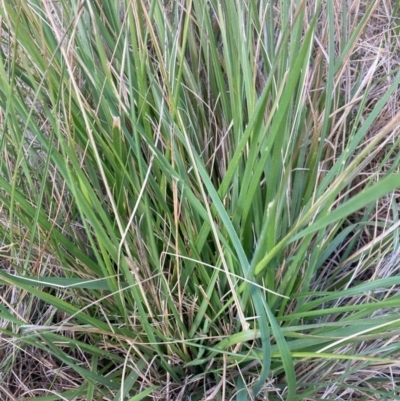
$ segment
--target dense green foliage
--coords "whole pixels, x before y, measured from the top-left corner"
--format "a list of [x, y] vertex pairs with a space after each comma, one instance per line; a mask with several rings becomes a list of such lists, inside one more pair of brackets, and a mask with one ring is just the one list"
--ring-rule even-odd
[[[2, 371], [11, 373], [18, 354], [31, 347], [54, 357], [54, 387], [34, 396], [39, 400], [206, 399], [238, 399], [317, 400], [331, 387], [333, 399], [349, 388], [371, 400], [378, 396], [400, 399], [385, 376], [353, 380], [359, 371], [394, 365], [400, 345], [384, 341], [398, 335], [400, 326], [398, 284], [395, 263], [398, 250], [398, 205], [394, 191], [400, 186], [397, 125], [400, 117], [384, 114], [400, 83], [397, 70], [378, 77], [379, 58], [368, 67], [356, 63], [356, 46], [379, 2], [369, 2], [352, 21], [344, 0], [339, 12], [331, 2], [290, 2], [187, 0], [162, 5], [162, 1], [3, 1], [0, 12], [2, 28], [0, 73], [1, 149], [0, 174], [1, 232], [5, 261], [0, 276], [5, 303], [0, 306], [1, 334], [17, 347], [0, 362]], [[392, 264], [392, 271], [374, 274], [380, 267]], [[338, 35], [335, 16], [340, 16], [343, 26]], [[351, 69], [352, 82], [344, 83]], [[70, 382], [59, 372], [66, 369]]]

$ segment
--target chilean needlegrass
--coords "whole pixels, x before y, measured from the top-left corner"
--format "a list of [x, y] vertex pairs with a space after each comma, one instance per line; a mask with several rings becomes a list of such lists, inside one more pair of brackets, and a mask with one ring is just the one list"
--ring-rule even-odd
[[272, 2], [267, 0], [197, 1], [2, 0], [0, 9], [1, 45], [0, 79], [1, 213], [0, 396], [2, 400], [297, 400], [400, 399], [395, 382], [399, 379], [400, 325], [398, 206], [400, 182], [398, 92], [399, 82], [398, 1], [320, 1]]

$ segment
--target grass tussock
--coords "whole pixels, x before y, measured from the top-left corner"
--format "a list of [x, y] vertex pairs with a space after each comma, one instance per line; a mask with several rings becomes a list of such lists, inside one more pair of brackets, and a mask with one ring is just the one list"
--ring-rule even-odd
[[0, 220], [1, 262], [0, 277], [0, 399], [5, 400], [283, 400], [398, 400], [399, 373], [399, 191], [399, 43], [399, 1], [325, 1], [272, 2], [268, 0], [228, 1], [88, 1], [1, 1], [0, 13]]

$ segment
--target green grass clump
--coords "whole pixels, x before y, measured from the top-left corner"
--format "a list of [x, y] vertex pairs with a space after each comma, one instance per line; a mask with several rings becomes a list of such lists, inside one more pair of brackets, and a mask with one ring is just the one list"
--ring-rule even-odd
[[398, 204], [400, 115], [395, 114], [400, 74], [392, 59], [398, 56], [398, 0], [389, 6], [383, 2], [349, 2], [238, 0], [139, 1], [63, 0], [57, 1], [0, 1], [1, 48], [0, 69], [0, 173], [1, 237], [0, 304], [1, 399], [74, 400], [239, 400], [400, 399], [395, 384], [400, 347], [395, 340], [400, 332]]

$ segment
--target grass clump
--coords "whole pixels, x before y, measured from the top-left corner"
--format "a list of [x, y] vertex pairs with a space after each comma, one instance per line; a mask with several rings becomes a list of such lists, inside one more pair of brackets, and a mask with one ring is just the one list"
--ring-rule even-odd
[[400, 349], [395, 340], [399, 334], [398, 190], [400, 186], [397, 93], [400, 77], [397, 65], [398, 2], [349, 2], [185, 1], [16, 1], [1, 0], [1, 39], [0, 87], [1, 205], [1, 385], [1, 399], [76, 400], [236, 400], [400, 399], [395, 386]]

